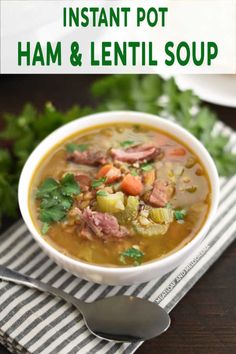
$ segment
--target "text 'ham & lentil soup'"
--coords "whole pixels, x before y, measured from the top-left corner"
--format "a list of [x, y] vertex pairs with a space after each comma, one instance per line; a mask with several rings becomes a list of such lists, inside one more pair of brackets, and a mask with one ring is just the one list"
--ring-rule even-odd
[[148, 126], [118, 123], [110, 125], [104, 125], [85, 130], [73, 135], [52, 149], [40, 163], [33, 178], [29, 202], [33, 221], [45, 239], [63, 253], [82, 261], [105, 266], [127, 266], [136, 265], [166, 256], [182, 247], [193, 239], [205, 222], [210, 206], [211, 192], [208, 176], [199, 158], [184, 144], [164, 132]]

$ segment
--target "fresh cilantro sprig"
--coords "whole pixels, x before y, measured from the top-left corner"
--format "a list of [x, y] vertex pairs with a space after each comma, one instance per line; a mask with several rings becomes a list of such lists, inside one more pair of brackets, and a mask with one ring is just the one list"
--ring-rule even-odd
[[66, 148], [67, 152], [72, 153], [75, 151], [83, 152], [87, 150], [89, 147], [89, 145], [87, 144], [80, 144], [72, 143], [68, 143], [66, 146]]
[[97, 196], [108, 196], [108, 192], [105, 190], [98, 190], [96, 193]]
[[93, 180], [91, 184], [92, 188], [96, 188], [101, 186], [102, 185], [106, 182], [106, 177], [101, 177], [101, 178]]
[[185, 209], [174, 209], [171, 203], [167, 203], [165, 206], [165, 208], [172, 209], [174, 213], [175, 220], [179, 223], [184, 223], [185, 218], [187, 214], [187, 210]]
[[67, 173], [59, 182], [50, 177], [45, 179], [41, 184], [38, 189], [36, 193], [36, 198], [40, 200], [39, 213], [39, 218], [43, 225], [41, 230], [43, 234], [47, 233], [51, 224], [55, 222], [61, 221], [65, 219], [69, 210], [73, 204], [73, 196], [80, 194], [80, 187], [78, 183], [77, 183], [73, 174]]
[[68, 196], [79, 195], [80, 193], [80, 187], [78, 183], [75, 179], [75, 177], [73, 174], [69, 173], [67, 173], [61, 180], [61, 191], [63, 195]]
[[135, 144], [135, 142], [130, 140], [128, 140], [120, 142], [120, 145], [125, 148], [126, 148]]
[[145, 254], [139, 249], [138, 248], [133, 246], [133, 247], [128, 248], [128, 249], [123, 251], [120, 255], [119, 259], [121, 263], [126, 264], [127, 264], [127, 258], [133, 260], [134, 265], [140, 265]]
[[136, 169], [135, 168], [131, 168], [130, 170], [130, 174], [133, 176], [138, 176], [138, 173]]
[[38, 189], [36, 194], [37, 198], [40, 198], [45, 196], [49, 196], [51, 192], [58, 189], [60, 185], [54, 178], [48, 177], [50, 178], [45, 179], [42, 183]]
[[140, 166], [143, 171], [147, 172], [153, 170], [153, 168], [154, 168], [152, 163], [147, 162], [142, 164], [140, 165], [142, 166]]
[[175, 210], [174, 213], [175, 218], [177, 221], [178, 222], [182, 223], [184, 220], [187, 213], [188, 212], [184, 209], [180, 209], [182, 210]]

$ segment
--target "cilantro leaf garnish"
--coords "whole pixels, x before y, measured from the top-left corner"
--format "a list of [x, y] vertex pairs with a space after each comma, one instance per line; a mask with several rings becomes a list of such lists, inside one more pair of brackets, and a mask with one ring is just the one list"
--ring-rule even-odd
[[126, 258], [132, 259], [134, 263], [134, 265], [140, 265], [145, 254], [142, 251], [135, 247], [131, 247], [121, 253], [119, 259], [121, 263], [126, 264]]
[[128, 140], [120, 142], [120, 145], [125, 148], [135, 144], [135, 142], [130, 140]]
[[142, 165], [140, 166], [142, 170], [147, 172], [152, 170], [154, 168], [153, 165], [153, 164], [147, 162], [147, 163], [140, 164]]
[[138, 174], [136, 170], [137, 169], [131, 169], [130, 172], [131, 175], [134, 176], [138, 176]]
[[101, 178], [93, 180], [91, 184], [92, 187], [95, 188], [99, 187], [100, 186], [105, 183], [106, 179], [106, 177], [101, 177]]
[[68, 173], [62, 178], [61, 183], [61, 188], [62, 194], [71, 196], [74, 194], [80, 194], [80, 187], [78, 183], [76, 182], [75, 177], [73, 174]]
[[51, 193], [53, 191], [58, 189], [59, 188], [59, 184], [55, 179], [48, 177], [50, 178], [46, 178], [42, 184], [40, 186], [37, 191], [37, 197], [38, 197]]
[[60, 204], [63, 209], [67, 211], [68, 210], [70, 209], [73, 204], [73, 198], [69, 196], [65, 196], [63, 195], [60, 200]]
[[88, 144], [80, 144], [72, 143], [68, 143], [66, 146], [66, 148], [67, 152], [72, 153], [75, 151], [78, 151], [83, 152], [87, 150], [89, 146]]
[[43, 235], [47, 233], [50, 227], [50, 224], [49, 224], [45, 222], [46, 223], [43, 223], [41, 230], [41, 231]]
[[59, 182], [52, 178], [48, 178], [40, 185], [36, 194], [36, 198], [40, 200], [39, 211], [39, 220], [43, 223], [41, 232], [44, 234], [48, 233], [49, 228], [52, 223], [61, 221], [65, 219], [69, 210], [73, 204], [73, 195], [80, 195], [80, 188], [78, 183], [77, 183], [73, 174], [67, 173]]
[[174, 213], [175, 218], [177, 221], [184, 220], [185, 217], [187, 213], [188, 212], [184, 209], [180, 210], [175, 210]]
[[101, 196], [107, 196], [108, 194], [108, 192], [104, 190], [100, 190], [96, 192], [96, 195]]
[[66, 146], [66, 148], [67, 152], [72, 153], [76, 150], [77, 150], [77, 144], [75, 143], [68, 143]]
[[42, 222], [50, 224], [51, 223], [60, 221], [65, 218], [66, 214], [66, 210], [64, 209], [59, 205], [48, 208], [41, 208], [40, 210], [39, 217]]

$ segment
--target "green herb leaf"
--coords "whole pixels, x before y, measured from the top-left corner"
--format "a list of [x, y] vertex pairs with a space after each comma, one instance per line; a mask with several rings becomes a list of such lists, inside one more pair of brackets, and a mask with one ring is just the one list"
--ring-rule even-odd
[[4, 171], [0, 170], [0, 202], [1, 200], [0, 207], [0, 227], [1, 225], [1, 217], [2, 215], [6, 215], [12, 218], [16, 218], [17, 216], [17, 211], [16, 207], [17, 199], [17, 191], [16, 178], [13, 179], [13, 177], [8, 175], [9, 174], [4, 173]]
[[96, 188], [100, 186], [105, 183], [106, 179], [106, 177], [101, 177], [101, 178], [93, 180], [91, 185], [92, 185], [93, 188]]
[[80, 188], [78, 184], [75, 179], [74, 175], [69, 173], [64, 176], [60, 182], [58, 182], [51, 178], [47, 178], [40, 186], [36, 194], [36, 198], [41, 200], [40, 204], [39, 217], [40, 221], [43, 222], [42, 231], [43, 234], [47, 233], [50, 224], [64, 220], [66, 218], [68, 210], [72, 207], [73, 203], [72, 195], [78, 195], [80, 192]]
[[83, 152], [87, 150], [89, 146], [88, 144], [82, 144], [70, 143], [66, 145], [66, 149], [69, 153], [73, 153], [74, 151], [78, 151]]
[[67, 152], [72, 153], [77, 150], [77, 144], [75, 143], [68, 143], [66, 146], [66, 148]]
[[51, 226], [47, 223], [43, 223], [41, 230], [43, 235], [47, 233], [50, 227]]
[[141, 164], [141, 168], [142, 170], [147, 172], [152, 170], [154, 168], [152, 164], [147, 162], [148, 163], [145, 163]]
[[44, 181], [39, 187], [36, 195], [38, 198], [48, 194], [55, 190], [59, 188], [59, 184], [55, 179], [48, 177], [50, 178], [45, 179]]
[[142, 251], [135, 247], [132, 247], [126, 250], [121, 253], [120, 252], [120, 257], [119, 259], [121, 263], [126, 264], [126, 258], [129, 258], [133, 260], [135, 265], [140, 265], [142, 262], [143, 256], [144, 258], [144, 253]]
[[134, 145], [135, 143], [136, 142], [129, 140], [124, 141], [120, 142], [120, 144], [122, 147], [126, 147], [124, 148], [131, 146], [129, 145]]
[[60, 203], [61, 207], [67, 211], [68, 210], [72, 207], [73, 203], [73, 198], [69, 196], [65, 196], [63, 195], [60, 200]]
[[101, 196], [107, 196], [108, 194], [108, 192], [104, 190], [100, 190], [96, 192], [96, 195]]
[[184, 220], [185, 217], [187, 213], [188, 212], [184, 209], [180, 210], [176, 210], [174, 211], [175, 219], [178, 220]]
[[131, 169], [130, 172], [131, 175], [134, 176], [138, 176], [138, 174], [136, 170], [135, 169]]
[[76, 182], [75, 177], [73, 174], [68, 173], [62, 178], [61, 183], [61, 188], [62, 194], [70, 196], [75, 195], [79, 195], [80, 193], [80, 187], [78, 183]]
[[0, 148], [0, 169], [1, 171], [6, 170], [8, 170], [11, 166], [11, 158], [10, 154], [8, 150], [5, 150]]
[[51, 193], [50, 195], [44, 196], [40, 204], [40, 208], [45, 209], [50, 208], [54, 206], [58, 205], [59, 201], [60, 200], [56, 197], [54, 197]]
[[52, 192], [48, 195], [43, 196], [41, 200], [40, 207], [40, 208], [45, 209], [53, 207], [58, 205], [65, 209], [69, 209], [72, 205], [73, 204], [73, 200], [72, 197], [64, 194], [62, 194], [62, 190], [61, 188]]
[[40, 221], [44, 222], [42, 223], [47, 223], [49, 224], [55, 222], [57, 222], [63, 220], [66, 216], [67, 212], [62, 207], [58, 206], [55, 206], [50, 208], [44, 209], [40, 209], [39, 215]]

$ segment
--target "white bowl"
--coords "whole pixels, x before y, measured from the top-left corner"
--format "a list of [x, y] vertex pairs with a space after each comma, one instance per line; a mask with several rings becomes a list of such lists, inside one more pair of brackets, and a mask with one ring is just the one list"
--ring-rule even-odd
[[[118, 111], [95, 114], [80, 118], [59, 128], [43, 140], [31, 154], [26, 163], [21, 174], [19, 185], [18, 196], [20, 209], [24, 220], [29, 230], [35, 239], [48, 256], [54, 260], [57, 264], [75, 275], [90, 281], [97, 283], [113, 285], [126, 285], [145, 282], [168, 273], [186, 259], [198, 246], [204, 238], [211, 224], [217, 208], [219, 197], [219, 181], [217, 171], [214, 162], [205, 148], [196, 138], [184, 129], [172, 122], [150, 114], [125, 111]], [[65, 255], [44, 240], [34, 225], [30, 215], [28, 202], [30, 185], [33, 174], [39, 162], [51, 148], [75, 132], [101, 124], [119, 122], [137, 123], [144, 124], [158, 128], [179, 138], [197, 154], [208, 172], [212, 191], [211, 206], [205, 223], [193, 240], [176, 252], [158, 260], [155, 260], [137, 267], [107, 267], [85, 263]]]

